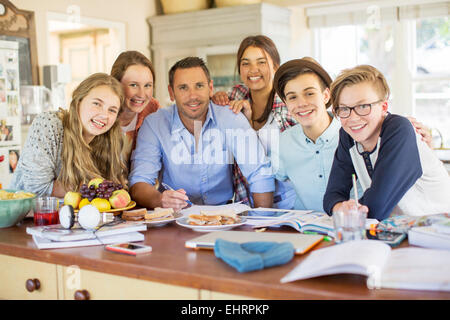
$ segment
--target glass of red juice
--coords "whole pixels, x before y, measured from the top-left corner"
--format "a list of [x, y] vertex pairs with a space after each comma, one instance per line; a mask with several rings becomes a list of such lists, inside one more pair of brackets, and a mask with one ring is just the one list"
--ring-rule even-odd
[[59, 199], [55, 197], [40, 197], [35, 199], [34, 216], [34, 222], [35, 226], [42, 226], [55, 224], [59, 224], [59, 216], [58, 212], [59, 206]]

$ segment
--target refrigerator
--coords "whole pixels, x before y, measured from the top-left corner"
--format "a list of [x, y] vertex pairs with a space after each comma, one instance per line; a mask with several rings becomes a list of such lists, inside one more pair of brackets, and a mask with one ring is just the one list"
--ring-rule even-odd
[[20, 156], [21, 146], [21, 123], [22, 113], [20, 99], [19, 57], [19, 47], [17, 42], [11, 41], [0, 40], [0, 189], [4, 189], [8, 188]]

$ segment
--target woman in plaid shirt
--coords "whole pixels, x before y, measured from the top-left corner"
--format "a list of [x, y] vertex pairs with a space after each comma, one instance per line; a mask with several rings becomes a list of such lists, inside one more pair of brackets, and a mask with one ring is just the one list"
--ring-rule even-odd
[[[243, 112], [258, 135], [270, 158], [271, 148], [278, 148], [279, 133], [292, 126], [298, 124], [290, 115], [286, 106], [278, 96], [273, 88], [273, 77], [280, 64], [280, 57], [277, 49], [271, 38], [261, 35], [247, 37], [241, 43], [237, 55], [237, 68], [243, 83], [234, 86], [231, 92], [217, 92], [212, 99], [214, 103], [221, 105], [228, 105], [235, 113]], [[276, 189], [274, 195], [274, 208], [292, 209], [295, 203], [296, 193], [289, 180], [285, 182], [276, 181]], [[236, 163], [233, 170], [234, 176], [235, 202], [241, 201], [245, 203], [252, 203], [247, 184]]]

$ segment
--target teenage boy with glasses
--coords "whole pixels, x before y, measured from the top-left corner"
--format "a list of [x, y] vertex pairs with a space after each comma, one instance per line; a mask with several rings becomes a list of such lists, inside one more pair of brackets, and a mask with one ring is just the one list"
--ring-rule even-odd
[[352, 174], [356, 174], [364, 192], [358, 201], [359, 209], [368, 213], [368, 217], [380, 220], [386, 219], [392, 214], [403, 214], [417, 216], [450, 212], [450, 178], [442, 163], [415, 132], [413, 127], [408, 119], [388, 112], [389, 87], [383, 74], [372, 66], [362, 65], [351, 69], [343, 70], [331, 85], [331, 98], [335, 114], [340, 120], [342, 126], [339, 137], [339, 144], [335, 154], [326, 192], [323, 201], [324, 210], [330, 214], [337, 211], [347, 212], [355, 207], [355, 200], [350, 200], [350, 190], [352, 186]]
[[[277, 71], [274, 77], [273, 86], [277, 94], [287, 106], [290, 114], [299, 124], [287, 129], [280, 134], [279, 148], [272, 148], [271, 160], [277, 179], [283, 181], [290, 180], [294, 186], [297, 196], [294, 207], [298, 210], [309, 210], [324, 211], [323, 204], [323, 197], [326, 190], [335, 152], [338, 145], [340, 124], [339, 119], [329, 110], [331, 105], [330, 92], [331, 78], [318, 62], [309, 57], [287, 61]], [[423, 135], [423, 139], [429, 140], [421, 123], [413, 121], [417, 131]], [[364, 107], [357, 107], [359, 113], [363, 112]]]

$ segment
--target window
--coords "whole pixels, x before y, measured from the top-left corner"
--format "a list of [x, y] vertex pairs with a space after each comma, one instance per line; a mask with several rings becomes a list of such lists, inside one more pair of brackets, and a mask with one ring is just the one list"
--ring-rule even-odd
[[413, 5], [405, 5], [401, 7], [391, 7], [387, 1], [380, 1], [380, 6], [370, 6], [361, 2], [355, 3], [321, 7], [317, 5], [306, 10], [310, 26], [313, 30], [314, 56], [334, 78], [342, 69], [352, 67], [359, 64], [369, 64], [378, 68], [387, 78], [391, 91], [390, 111], [407, 116], [412, 115], [432, 130], [434, 147], [450, 148], [450, 64], [448, 60], [450, 56], [450, 25], [449, 16], [444, 14], [449, 12], [450, 3], [430, 0], [422, 0]]
[[450, 22], [447, 16], [442, 18], [434, 18], [422, 19], [414, 21], [412, 27], [415, 31], [414, 65], [416, 73], [413, 77], [414, 103], [415, 108], [414, 113], [416, 117], [433, 129], [433, 143], [434, 147], [441, 148], [443, 147], [450, 148], [450, 64], [448, 60], [450, 56]]
[[380, 27], [379, 29], [364, 25], [360, 26], [356, 25], [321, 28], [316, 31], [316, 39], [319, 43], [320, 50], [318, 59], [334, 79], [341, 70], [352, 67], [358, 64], [370, 64], [376, 67], [390, 80], [395, 60], [395, 55], [393, 43], [393, 24], [388, 24]]

